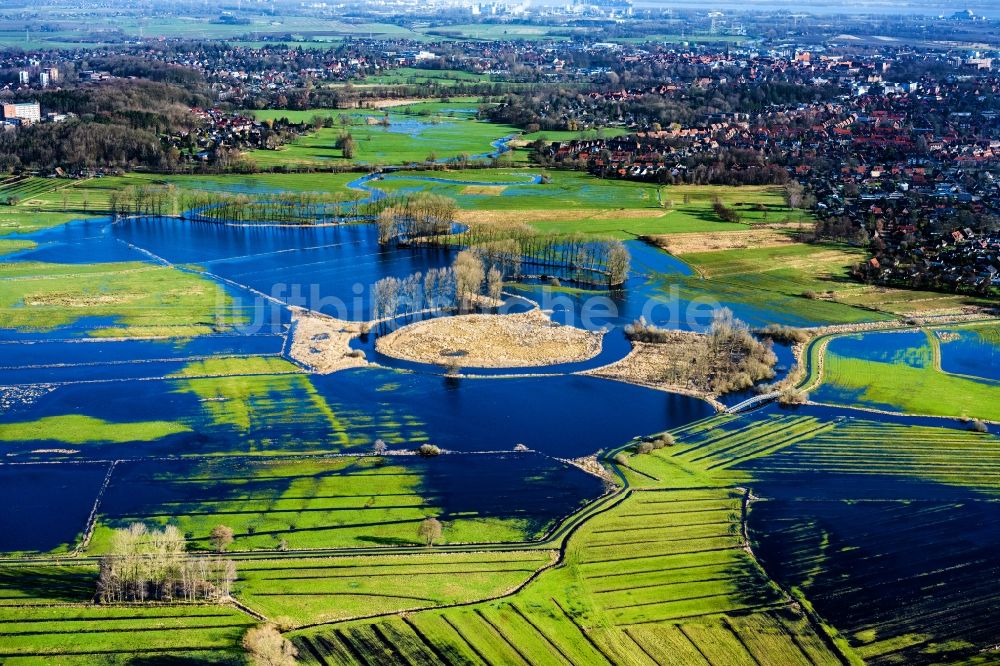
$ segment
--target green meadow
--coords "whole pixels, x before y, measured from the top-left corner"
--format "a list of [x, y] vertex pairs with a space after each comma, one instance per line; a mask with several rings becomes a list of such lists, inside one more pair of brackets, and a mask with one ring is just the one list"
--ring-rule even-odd
[[[492, 152], [491, 142], [520, 131], [516, 128], [479, 121], [469, 117], [469, 109], [475, 109], [474, 102], [465, 103], [444, 104], [438, 107], [426, 107], [427, 115], [420, 114], [415, 104], [408, 114], [395, 110], [315, 110], [304, 112], [277, 110], [255, 112], [258, 118], [287, 118], [292, 121], [307, 122], [316, 116], [333, 117], [338, 124], [331, 128], [321, 128], [298, 138], [276, 150], [252, 150], [246, 156], [261, 168], [356, 164], [387, 165], [422, 163], [431, 158], [438, 160]], [[336, 145], [339, 139], [348, 134], [354, 139], [354, 157], [348, 160]], [[387, 117], [389, 125], [379, 124]]]
[[270, 617], [281, 618], [283, 623], [294, 625], [331, 622], [353, 618], [469, 602], [502, 595], [520, 584], [542, 567], [554, 562], [554, 552], [546, 550], [365, 555], [343, 557], [325, 557], [258, 559], [241, 563], [236, 591], [241, 601]]
[[191, 431], [186, 426], [177, 423], [162, 421], [132, 422], [111, 422], [82, 415], [49, 416], [35, 421], [5, 423], [0, 432], [0, 441], [57, 441], [76, 445], [94, 442], [107, 442], [118, 443], [138, 441], [153, 441], [170, 435]]
[[238, 644], [242, 634], [255, 623], [249, 616], [231, 607], [215, 605], [175, 604], [144, 604], [105, 606], [92, 604], [98, 569], [95, 564], [28, 564], [0, 566], [0, 621], [3, 637], [0, 641], [0, 659], [6, 665], [129, 663], [135, 660], [180, 658], [197, 660], [201, 663], [240, 664], [244, 661]]

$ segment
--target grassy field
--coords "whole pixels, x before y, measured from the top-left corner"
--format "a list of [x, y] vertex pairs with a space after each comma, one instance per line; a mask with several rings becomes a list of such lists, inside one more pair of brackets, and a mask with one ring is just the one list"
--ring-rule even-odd
[[0, 256], [14, 253], [26, 250], [34, 249], [38, 245], [34, 241], [14, 239], [6, 239], [0, 238]]
[[190, 431], [185, 425], [164, 421], [128, 422], [110, 422], [82, 415], [47, 416], [35, 421], [7, 423], [0, 429], [0, 441], [43, 441], [56, 440], [69, 444], [77, 445], [95, 442], [111, 442], [115, 443], [156, 440], [170, 435]]
[[243, 632], [255, 622], [242, 612], [223, 606], [175, 604], [165, 605], [98, 606], [90, 603], [95, 591], [97, 571], [96, 565], [65, 564], [61, 565], [5, 565], [0, 568], [0, 659], [5, 665], [52, 664], [133, 663], [137, 660], [180, 658], [197, 660], [202, 663], [243, 664], [238, 644]]
[[[339, 125], [332, 128], [323, 128], [298, 138], [277, 150], [253, 150], [246, 155], [260, 167], [343, 164], [393, 165], [425, 162], [430, 156], [437, 160], [467, 155], [474, 156], [492, 151], [491, 142], [508, 135], [518, 133], [518, 128], [494, 124], [469, 118], [469, 111], [477, 107], [473, 102], [463, 103], [441, 104], [436, 107], [415, 104], [408, 107], [411, 112], [368, 110], [315, 110], [303, 112], [276, 110], [255, 112], [258, 118], [287, 118], [294, 121], [307, 121], [316, 116], [334, 117]], [[345, 159], [342, 150], [335, 145], [340, 137], [348, 133], [355, 139], [354, 159]], [[382, 120], [388, 114], [389, 125], [371, 124]]]
[[424, 29], [420, 30], [431, 37], [445, 36], [449, 37], [491, 40], [506, 40], [510, 39], [529, 40], [558, 39], [570, 39], [572, 35], [585, 33], [584, 29], [576, 29], [557, 26], [506, 24], [458, 24]]
[[[877, 311], [879, 302], [873, 298], [864, 304], [844, 301], [843, 296], [865, 288], [849, 279], [848, 271], [851, 265], [863, 258], [862, 250], [840, 245], [794, 243], [777, 247], [754, 249], [749, 248], [684, 254], [683, 260], [697, 272], [697, 276], [680, 279], [671, 276], [667, 282], [679, 284], [683, 294], [693, 297], [709, 295], [723, 301], [743, 303], [770, 311], [777, 310], [801, 319], [804, 325], [819, 323], [846, 323], [890, 319], [892, 314]], [[833, 292], [836, 296], [817, 298], [812, 294]]]
[[86, 335], [105, 337], [189, 336], [210, 333], [218, 326], [232, 325], [243, 321], [242, 313], [230, 309], [233, 300], [220, 286], [203, 278], [171, 268], [138, 262], [76, 265], [33, 262], [0, 264], [0, 309], [3, 313], [3, 327], [25, 331], [48, 331], [94, 317], [99, 323], [87, 329]]
[[546, 550], [515, 551], [307, 558], [284, 557], [279, 559], [246, 561], [240, 565], [236, 593], [242, 602], [270, 617], [282, 619], [282, 623], [291, 625], [324, 622], [474, 601], [504, 594], [523, 582], [537, 570], [553, 561], [554, 553]]

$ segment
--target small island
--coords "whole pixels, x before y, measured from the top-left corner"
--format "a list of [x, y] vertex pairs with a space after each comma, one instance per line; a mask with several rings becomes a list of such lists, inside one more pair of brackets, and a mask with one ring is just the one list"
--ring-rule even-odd
[[376, 349], [385, 355], [404, 360], [438, 365], [483, 368], [505, 368], [534, 367], [587, 360], [596, 356], [601, 350], [604, 331], [587, 331], [553, 322], [547, 314], [537, 309], [524, 313], [504, 315], [488, 314], [466, 314], [422, 321], [406, 326], [381, 337], [376, 341]]

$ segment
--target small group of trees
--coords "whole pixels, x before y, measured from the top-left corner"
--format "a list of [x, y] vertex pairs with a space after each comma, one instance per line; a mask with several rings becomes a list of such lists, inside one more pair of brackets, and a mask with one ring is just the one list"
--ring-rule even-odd
[[719, 197], [716, 197], [713, 202], [713, 210], [720, 219], [726, 222], [737, 223], [741, 222], [742, 219], [738, 211], [731, 207], [726, 205]]
[[496, 305], [502, 293], [504, 276], [500, 269], [494, 265], [487, 268], [481, 256], [474, 251], [466, 250], [458, 253], [451, 267], [430, 269], [426, 274], [416, 273], [405, 278], [385, 277], [372, 285], [372, 316], [377, 322], [424, 312], [433, 313], [456, 310], [467, 311], [478, 308], [481, 304], [481, 296], [489, 297], [491, 305]]
[[170, 185], [149, 184], [151, 185], [132, 185], [119, 190], [112, 190], [108, 197], [108, 205], [109, 211], [113, 217], [138, 216], [161, 216], [177, 214], [179, 202], [177, 187]]
[[336, 147], [342, 151], [342, 155], [344, 159], [353, 159], [355, 154], [355, 141], [352, 135], [348, 132], [340, 136], [336, 142]]
[[457, 211], [457, 205], [454, 199], [431, 193], [422, 192], [414, 194], [393, 196], [380, 202], [383, 207], [376, 218], [379, 243], [383, 245], [409, 243], [431, 237], [449, 233]]
[[[97, 599], [103, 603], [183, 600], [188, 601], [225, 599], [229, 597], [232, 582], [236, 579], [236, 567], [233, 561], [219, 557], [193, 556], [187, 553], [185, 537], [177, 528], [169, 525], [160, 530], [147, 528], [143, 523], [134, 523], [128, 527], [114, 531], [109, 552], [101, 558], [97, 587]], [[225, 528], [229, 533], [213, 531], [213, 543], [220, 554], [232, 541], [232, 531]]]
[[476, 225], [444, 241], [450, 244], [470, 249], [490, 259], [502, 270], [507, 266], [510, 275], [519, 275], [525, 264], [558, 271], [563, 278], [591, 284], [605, 284], [609, 286], [619, 286], [627, 280], [630, 264], [630, 254], [622, 242], [614, 239], [605, 239], [583, 234], [557, 234], [542, 232], [520, 224], [514, 225]]
[[774, 377], [773, 367], [777, 360], [770, 344], [757, 339], [745, 323], [735, 318], [731, 310], [727, 308], [721, 308], [716, 311], [707, 339], [710, 357], [714, 359], [717, 368], [710, 380], [710, 385], [713, 391], [719, 394], [749, 388], [756, 382]]
[[418, 272], [405, 278], [387, 277], [372, 284], [372, 318], [378, 321], [390, 319], [400, 316], [407, 316], [421, 312], [438, 312], [454, 309], [456, 301], [456, 278], [454, 269], [447, 268], [431, 268], [425, 275]]
[[675, 445], [675, 438], [669, 433], [664, 433], [654, 438], [642, 441], [636, 446], [635, 451], [638, 454], [648, 454], [654, 451], [671, 446]]
[[757, 339], [745, 323], [734, 318], [733, 314], [727, 307], [715, 311], [711, 327], [706, 334], [667, 330], [648, 323], [642, 319], [626, 327], [625, 333], [631, 340], [648, 343], [673, 345], [671, 353], [665, 356], [659, 380], [667, 384], [691, 387], [708, 393], [719, 394], [746, 389], [760, 381], [774, 377], [773, 367], [777, 360], [770, 342]]
[[357, 201], [346, 201], [333, 194], [317, 192], [284, 192], [274, 194], [262, 199], [243, 194], [236, 194], [213, 192], [185, 192], [175, 207], [183, 211], [183, 218], [201, 221], [221, 221], [252, 224], [313, 224], [320, 221], [345, 221], [369, 215], [368, 204]]

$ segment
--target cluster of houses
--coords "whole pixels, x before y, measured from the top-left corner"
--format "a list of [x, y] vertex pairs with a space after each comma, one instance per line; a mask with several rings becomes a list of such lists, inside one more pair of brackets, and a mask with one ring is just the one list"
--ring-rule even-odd
[[199, 121], [192, 129], [165, 136], [163, 140], [167, 145], [178, 150], [182, 159], [201, 162], [216, 162], [224, 155], [234, 155], [244, 151], [264, 148], [274, 149], [291, 138], [300, 130], [299, 126], [289, 126], [283, 120], [261, 121], [245, 114], [214, 108], [208, 109], [194, 108], [190, 111]]

